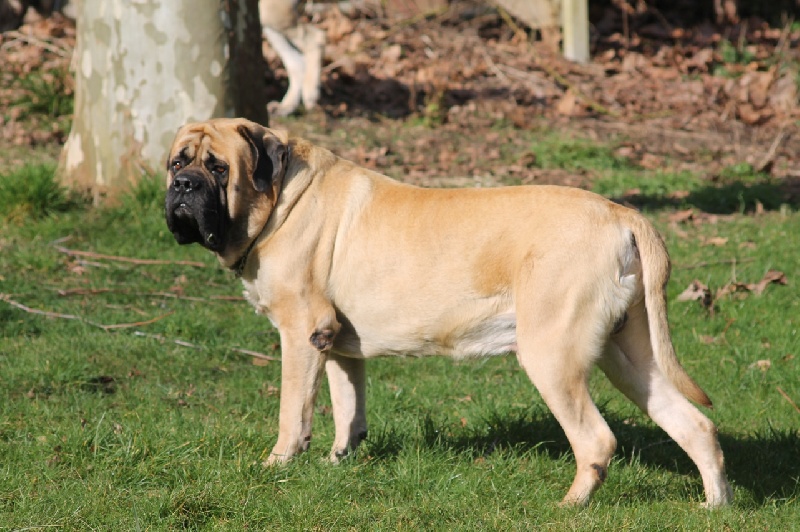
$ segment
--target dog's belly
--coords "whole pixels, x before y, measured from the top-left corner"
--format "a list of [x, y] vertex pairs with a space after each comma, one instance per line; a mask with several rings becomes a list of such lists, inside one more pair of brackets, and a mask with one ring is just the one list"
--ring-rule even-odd
[[403, 327], [392, 326], [376, 327], [365, 326], [357, 322], [354, 327], [346, 317], [340, 320], [342, 326], [334, 344], [334, 352], [348, 356], [362, 358], [397, 355], [414, 356], [442, 355], [460, 358], [500, 355], [516, 351], [516, 315], [509, 311], [475, 320], [444, 320], [429, 328], [417, 323], [413, 326]]
[[452, 350], [451, 355], [455, 357], [483, 356], [503, 354], [516, 351], [516, 315], [512, 313], [505, 313], [488, 319], [465, 331], [465, 333], [456, 337]]

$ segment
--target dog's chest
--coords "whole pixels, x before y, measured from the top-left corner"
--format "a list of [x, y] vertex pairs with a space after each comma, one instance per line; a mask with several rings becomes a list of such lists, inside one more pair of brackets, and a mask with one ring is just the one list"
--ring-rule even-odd
[[243, 280], [242, 281], [244, 287], [243, 294], [244, 298], [254, 307], [256, 314], [263, 315], [269, 317], [269, 294], [258, 290], [254, 283]]

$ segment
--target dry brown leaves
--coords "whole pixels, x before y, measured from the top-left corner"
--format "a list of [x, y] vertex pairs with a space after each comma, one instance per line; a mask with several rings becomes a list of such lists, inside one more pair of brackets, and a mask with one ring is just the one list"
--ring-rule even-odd
[[[435, 18], [398, 21], [374, 18], [349, 18], [333, 8], [315, 16], [328, 35], [322, 105], [328, 115], [343, 118], [354, 115], [400, 117], [425, 114], [436, 108], [436, 130], [460, 130], [463, 140], [458, 153], [470, 152], [472, 136], [477, 147], [498, 118], [511, 121], [514, 127], [524, 129], [545, 122], [554, 128], [575, 128], [598, 139], [607, 138], [609, 128], [636, 139], [630, 155], [642, 168], [661, 169], [668, 162], [675, 167], [712, 175], [723, 167], [745, 161], [780, 178], [796, 170], [800, 139], [796, 132], [800, 109], [795, 78], [799, 55], [800, 32], [789, 26], [776, 28], [754, 18], [721, 27], [685, 20], [687, 1], [677, 1], [673, 7], [656, 14], [644, 1], [641, 10], [629, 14], [627, 27], [623, 25], [620, 7], [609, 5], [593, 10], [592, 23], [597, 31], [592, 62], [583, 66], [567, 62], [539, 42], [525, 40], [482, 2], [459, 1]], [[471, 176], [475, 169], [460, 162], [471, 158], [439, 155], [451, 148], [434, 134], [420, 150], [396, 151], [393, 162], [425, 159], [402, 173], [418, 183], [439, 175]], [[556, 182], [568, 176], [543, 176], [520, 164], [517, 168], [497, 167], [497, 172], [525, 182]], [[282, 81], [285, 75], [274, 53], [270, 62]]]
[[57, 15], [47, 19], [39, 19], [23, 26], [15, 31], [0, 33], [0, 111], [0, 141], [15, 145], [32, 145], [63, 142], [66, 134], [50, 117], [24, 118], [24, 107], [21, 103], [31, 93], [25, 82], [38, 75], [42, 84], [52, 84], [53, 72], [67, 72], [75, 41], [75, 33], [74, 24]]
[[725, 297], [734, 295], [745, 297], [750, 294], [762, 295], [768, 286], [772, 284], [784, 285], [788, 284], [786, 276], [783, 272], [776, 270], [768, 270], [762, 279], [754, 283], [746, 283], [735, 281], [726, 284], [714, 290], [696, 278], [677, 298], [677, 301], [699, 301], [704, 308], [711, 314], [715, 314], [717, 301]]
[[[414, 181], [423, 182], [435, 175], [469, 176], [487, 173], [472, 158], [487, 158], [481, 151], [482, 140], [501, 119], [510, 122], [513, 128], [524, 129], [544, 123], [553, 128], [578, 129], [585, 135], [603, 140], [611, 129], [636, 139], [635, 160], [645, 168], [659, 169], [666, 162], [696, 170], [701, 154], [705, 154], [704, 172], [743, 161], [757, 166], [762, 163], [778, 178], [797, 171], [800, 135], [796, 134], [800, 110], [795, 79], [800, 58], [800, 31], [749, 18], [736, 25], [714, 26], [686, 20], [686, 0], [655, 14], [646, 1], [629, 15], [624, 26], [620, 7], [601, 6], [591, 12], [595, 36], [592, 61], [585, 65], [572, 64], [509, 26], [485, 1], [460, 0], [435, 17], [400, 20], [345, 15], [333, 7], [313, 14], [314, 21], [327, 33], [321, 105], [325, 116], [347, 121], [360, 117], [405, 117], [412, 115], [433, 119], [431, 128], [459, 135], [463, 141], [453, 150], [448, 135], [430, 135], [421, 149], [410, 145], [388, 157], [379, 153], [364, 153], [364, 160], [377, 166], [423, 158], [406, 169]], [[19, 81], [31, 73], [66, 67], [74, 42], [74, 26], [60, 19], [48, 19], [24, 26], [16, 33], [0, 35], [0, 107], [9, 110], [0, 124], [0, 142], [25, 145], [62, 142], [48, 121], [20, 123], [10, 108], [22, 91]], [[573, 175], [543, 175], [536, 165], [516, 164], [515, 168], [495, 166], [493, 172], [523, 181], [586, 185]], [[271, 98], [279, 99], [286, 87], [286, 70], [268, 45], [263, 46], [273, 72], [269, 74]], [[307, 121], [320, 122], [320, 117], [309, 115]]]

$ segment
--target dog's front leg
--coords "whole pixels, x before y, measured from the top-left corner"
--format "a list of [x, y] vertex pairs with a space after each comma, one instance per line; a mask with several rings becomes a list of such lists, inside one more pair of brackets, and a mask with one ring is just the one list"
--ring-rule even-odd
[[299, 301], [293, 298], [273, 305], [269, 316], [280, 332], [282, 355], [282, 368], [278, 440], [265, 464], [283, 463], [308, 448], [311, 438], [313, 411], [326, 360], [340, 327], [336, 319], [334, 309], [322, 298], [311, 298]]
[[302, 338], [281, 331], [282, 357], [282, 376], [280, 398], [279, 431], [278, 440], [265, 464], [269, 465], [288, 461], [291, 457], [307, 449], [310, 444], [314, 403], [320, 384], [324, 368], [325, 354], [313, 346], [309, 341], [308, 337]]
[[365, 360], [346, 357], [331, 353], [326, 363], [326, 371], [329, 383], [335, 428], [335, 438], [329, 459], [335, 463], [352, 451], [367, 437], [367, 427], [365, 407]]

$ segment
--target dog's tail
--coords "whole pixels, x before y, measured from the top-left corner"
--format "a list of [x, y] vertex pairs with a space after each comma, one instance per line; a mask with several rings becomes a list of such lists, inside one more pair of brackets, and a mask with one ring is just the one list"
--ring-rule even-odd
[[648, 318], [651, 345], [656, 363], [661, 370], [683, 395], [697, 403], [710, 408], [712, 403], [708, 396], [688, 374], [678, 360], [671, 340], [667, 315], [666, 285], [670, 276], [670, 261], [665, 244], [658, 232], [649, 221], [636, 213], [632, 213], [628, 220], [635, 239], [635, 245], [638, 249], [643, 271], [643, 281], [645, 296], [645, 306]]

